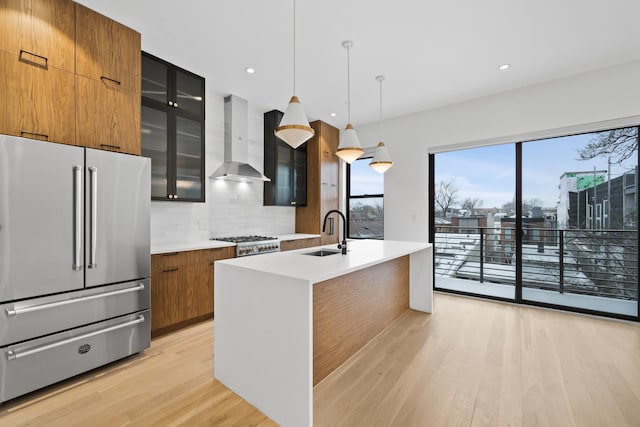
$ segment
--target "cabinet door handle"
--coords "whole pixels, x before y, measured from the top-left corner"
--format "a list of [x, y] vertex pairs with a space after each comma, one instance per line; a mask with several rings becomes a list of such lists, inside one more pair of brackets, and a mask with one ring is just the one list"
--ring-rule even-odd
[[28, 131], [21, 131], [21, 136], [30, 138], [35, 139], [45, 140], [48, 141], [49, 139], [49, 135], [41, 133], [32, 132]]
[[[48, 58], [25, 50], [21, 49], [19, 55], [19, 61], [33, 65], [44, 69], [48, 69]], [[25, 57], [25, 54], [29, 56], [34, 58], [29, 58]]]
[[172, 268], [163, 270], [163, 273], [174, 272], [172, 271], [177, 271], [180, 269], [176, 267], [177, 268]]
[[165, 253], [161, 255], [163, 256], [174, 256], [178, 254], [178, 252], [174, 252], [172, 253]]
[[121, 85], [121, 82], [119, 80], [113, 79], [110, 78], [105, 76], [101, 76], [100, 78], [103, 82], [108, 82], [113, 83], [119, 86]]
[[121, 150], [121, 146], [112, 145], [108, 144], [100, 144], [100, 147], [102, 147], [115, 150]]

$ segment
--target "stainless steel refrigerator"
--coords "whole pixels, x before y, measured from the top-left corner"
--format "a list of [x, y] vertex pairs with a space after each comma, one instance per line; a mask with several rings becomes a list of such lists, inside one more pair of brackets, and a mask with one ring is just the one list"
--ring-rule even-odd
[[0, 135], [0, 401], [5, 401], [148, 348], [150, 341], [150, 160], [142, 157]]

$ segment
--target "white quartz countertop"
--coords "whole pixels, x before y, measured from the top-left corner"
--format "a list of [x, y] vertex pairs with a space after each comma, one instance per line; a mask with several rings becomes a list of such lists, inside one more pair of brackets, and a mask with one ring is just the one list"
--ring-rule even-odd
[[338, 254], [321, 257], [305, 254], [323, 248], [337, 249], [336, 245], [330, 245], [283, 252], [271, 253], [218, 261], [216, 262], [268, 273], [299, 279], [307, 280], [312, 283], [323, 281], [390, 260], [429, 248], [431, 244], [425, 243], [383, 240], [354, 240], [348, 242], [348, 251], [346, 255]]
[[[193, 240], [195, 241], [174, 242], [151, 245], [151, 253], [152, 255], [164, 253], [177, 252], [195, 250], [227, 247], [236, 246], [235, 243], [212, 240]], [[296, 233], [294, 234], [276, 235], [277, 238], [282, 241], [298, 240], [303, 239], [320, 237], [320, 234], [310, 234]]]

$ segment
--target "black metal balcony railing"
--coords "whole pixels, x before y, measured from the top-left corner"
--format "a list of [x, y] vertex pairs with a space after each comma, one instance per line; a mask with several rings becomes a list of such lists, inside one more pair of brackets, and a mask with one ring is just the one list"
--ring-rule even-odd
[[[522, 258], [522, 287], [532, 288], [628, 300], [638, 300], [638, 247], [637, 230], [601, 230], [529, 228], [523, 231]], [[481, 282], [515, 285], [515, 228], [457, 227], [447, 226], [436, 226], [435, 241], [435, 274], [440, 276], [475, 280]]]

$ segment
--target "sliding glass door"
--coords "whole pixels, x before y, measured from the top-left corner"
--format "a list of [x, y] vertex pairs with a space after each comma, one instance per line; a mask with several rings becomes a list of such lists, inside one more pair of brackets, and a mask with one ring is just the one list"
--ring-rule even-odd
[[436, 154], [434, 177], [435, 181], [434, 209], [435, 225], [434, 245], [435, 257], [435, 284], [437, 288], [509, 299], [513, 299], [515, 295], [515, 231], [512, 219], [515, 214], [515, 151], [513, 145], [499, 145]]
[[522, 270], [522, 300], [570, 307], [582, 310], [633, 316], [638, 315], [638, 280], [637, 177], [638, 155], [637, 148], [638, 128], [634, 127], [522, 143], [522, 207], [523, 215]]
[[432, 154], [430, 176], [433, 202], [431, 210], [435, 268], [435, 288], [445, 290], [590, 313], [607, 314], [617, 317], [638, 319], [638, 127], [630, 127], [540, 140]]

